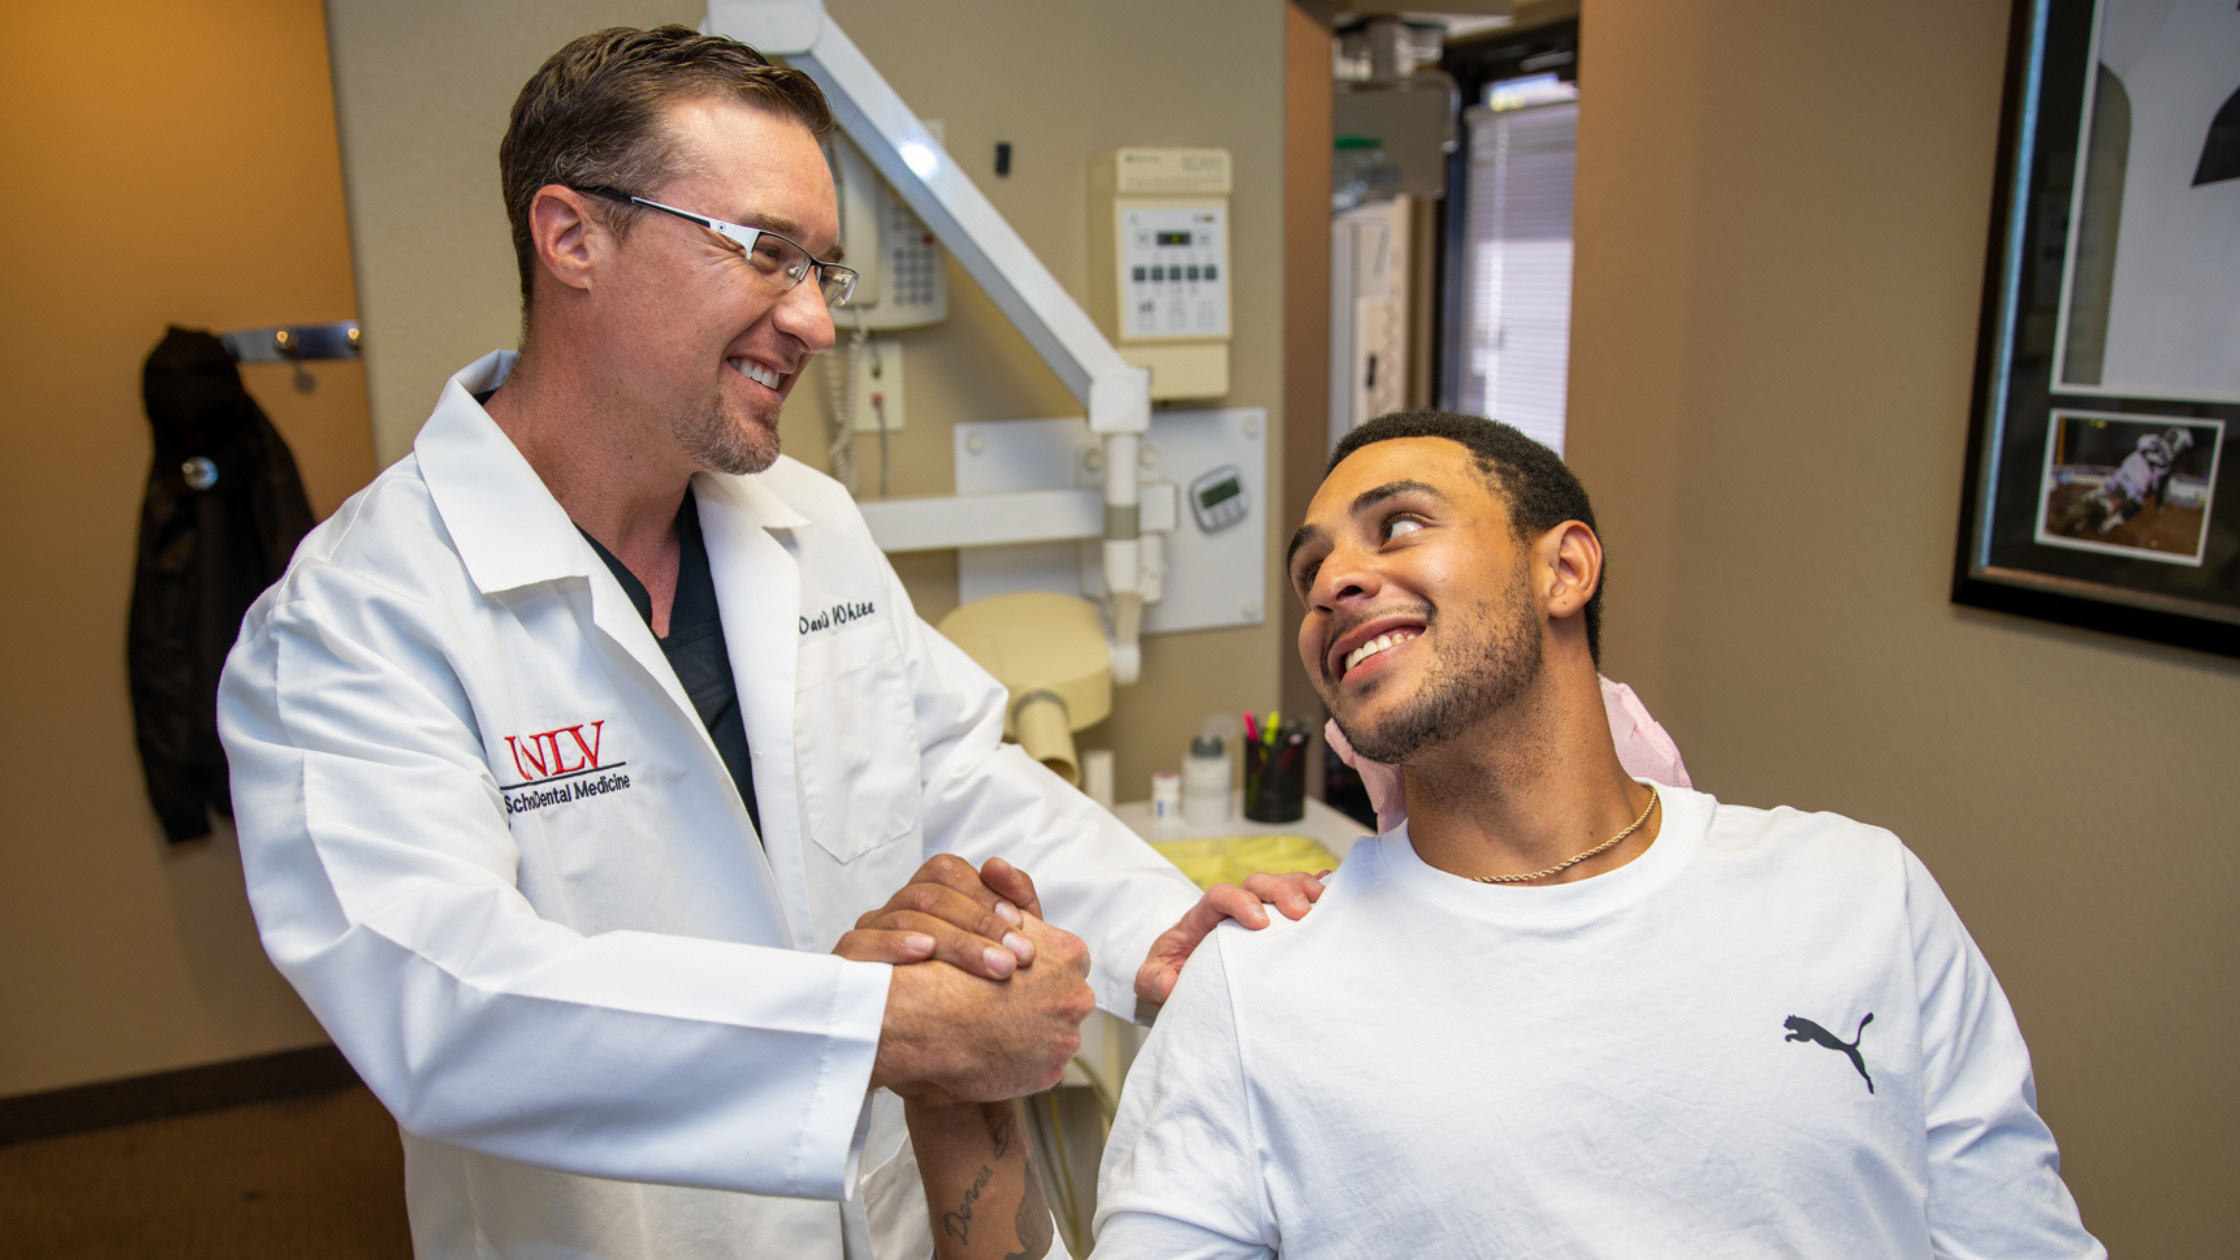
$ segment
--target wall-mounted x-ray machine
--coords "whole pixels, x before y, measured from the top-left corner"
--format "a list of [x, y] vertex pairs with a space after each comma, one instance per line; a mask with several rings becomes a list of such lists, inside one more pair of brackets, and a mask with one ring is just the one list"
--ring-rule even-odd
[[[1125, 339], [1138, 339], [1118, 317], [1121, 295], [1182, 303], [1182, 324], [1148, 329], [1194, 374], [1189, 386], [1157, 389], [1142, 353], [1127, 357], [1060, 284], [816, 0], [711, 0], [703, 29], [739, 39], [809, 75], [823, 91], [854, 150], [1012, 323], [1086, 410], [1086, 422], [1013, 421], [960, 427], [960, 494], [950, 497], [864, 501], [860, 507], [885, 551], [968, 549], [961, 564], [982, 592], [1067, 584], [1053, 558], [1074, 554], [1073, 585], [1103, 603], [1109, 623], [1113, 682], [1134, 683], [1140, 674], [1140, 633], [1259, 621], [1264, 578], [1264, 415], [1249, 412], [1151, 413], [1153, 396], [1205, 398], [1226, 391], [1229, 284], [1226, 229], [1227, 157], [1197, 150], [1186, 173], [1197, 181], [1158, 199], [1128, 204], [1115, 177], [1111, 235], [1099, 249], [1114, 269], [1107, 322]], [[1020, 442], [1022, 458], [1001, 461], [1002, 476], [966, 478], [966, 446]], [[1169, 267], [1160, 250], [1182, 255], [1180, 281], [1133, 282], [1134, 265]], [[1146, 603], [1157, 604], [1170, 589], [1189, 592], [1184, 604], [1146, 624]], [[1122, 223], [1129, 212], [1187, 219], [1182, 224]], [[1188, 250], [1157, 240], [1187, 230], [1194, 232]], [[1152, 234], [1138, 251], [1130, 227]], [[1090, 544], [1093, 563], [1077, 563], [1082, 543]]]

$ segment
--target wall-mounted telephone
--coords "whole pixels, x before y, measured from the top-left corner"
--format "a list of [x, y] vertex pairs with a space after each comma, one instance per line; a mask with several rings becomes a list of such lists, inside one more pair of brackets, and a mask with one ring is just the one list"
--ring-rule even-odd
[[[826, 368], [827, 406], [826, 433], [830, 471], [853, 495], [859, 488], [853, 436], [858, 432], [877, 433], [880, 456], [879, 494], [884, 498], [889, 482], [887, 455], [889, 433], [903, 427], [902, 346], [898, 341], [870, 341], [868, 334], [917, 328], [941, 322], [947, 315], [947, 261], [934, 236], [880, 176], [853, 143], [837, 133], [830, 138], [828, 151], [838, 202], [845, 263], [859, 272], [859, 281], [847, 305], [833, 312], [839, 343], [835, 362]], [[939, 141], [938, 123], [928, 123]]]
[[859, 283], [847, 306], [835, 313], [835, 323], [843, 335], [856, 328], [874, 332], [914, 328], [939, 322], [947, 316], [946, 260], [933, 235], [892, 190], [851, 142], [836, 133], [830, 142], [846, 263], [859, 272]]

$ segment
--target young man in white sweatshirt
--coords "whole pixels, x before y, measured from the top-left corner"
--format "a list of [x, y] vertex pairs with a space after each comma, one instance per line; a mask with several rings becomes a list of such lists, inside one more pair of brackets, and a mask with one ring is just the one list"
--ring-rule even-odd
[[1503, 425], [1421, 411], [1385, 417], [1348, 436], [1291, 547], [1290, 576], [1305, 608], [1298, 644], [1309, 673], [1353, 747], [1405, 775], [1408, 822], [1354, 848], [1311, 916], [1260, 933], [1217, 930], [1174, 991], [1127, 1083], [1101, 1175], [1096, 1257], [1620, 1256], [2095, 1257], [2036, 1106], [2028, 1054], [1997, 980], [1925, 868], [1892, 834], [1833, 815], [1744, 808], [1628, 776], [1615, 753], [1596, 678], [1603, 557], [1585, 492], [1553, 453]]

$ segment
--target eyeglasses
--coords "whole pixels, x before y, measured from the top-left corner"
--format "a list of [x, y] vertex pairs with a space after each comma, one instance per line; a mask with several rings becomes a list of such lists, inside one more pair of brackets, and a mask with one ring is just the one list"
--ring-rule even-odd
[[745, 226], [705, 216], [604, 186], [576, 187], [577, 192], [652, 209], [701, 226], [738, 249], [751, 268], [781, 292], [793, 290], [812, 270], [816, 273], [819, 290], [827, 306], [835, 309], [846, 304], [857, 283], [858, 273], [849, 267], [817, 259], [797, 242], [767, 229]]

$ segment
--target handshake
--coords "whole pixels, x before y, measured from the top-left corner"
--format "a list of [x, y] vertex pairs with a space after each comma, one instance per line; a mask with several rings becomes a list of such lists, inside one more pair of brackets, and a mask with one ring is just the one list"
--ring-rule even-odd
[[990, 859], [978, 873], [960, 857], [944, 854], [931, 859], [885, 906], [864, 915], [833, 951], [844, 958], [895, 964], [871, 1083], [908, 1096], [925, 1094], [994, 1103], [1054, 1087], [1080, 1044], [1079, 1026], [1095, 1005], [1087, 979], [1090, 955], [1080, 938], [1044, 922], [1031, 877], [1000, 859]]
[[[841, 957], [894, 965], [870, 1084], [901, 1094], [940, 1260], [972, 1260], [1045, 1255], [1056, 1237], [1048, 1196], [1022, 1133], [1018, 1098], [1054, 1087], [1080, 1046], [1080, 1025], [1094, 1006], [1088, 949], [1079, 938], [1046, 922], [1032, 878], [1000, 858], [991, 858], [977, 871], [959, 856], [941, 855], [928, 862], [886, 905], [861, 917], [834, 949]], [[1155, 941], [1134, 980], [1138, 1002], [1156, 1004], [1167, 998], [1189, 953], [1225, 918], [1256, 928], [1268, 925], [1263, 898], [1296, 920], [1323, 891], [1317, 876], [1253, 875], [1242, 888], [1218, 884]]]
[[[895, 965], [871, 1082], [908, 1097], [979, 1102], [1008, 1100], [1054, 1087], [1080, 1046], [1080, 1025], [1094, 1007], [1088, 950], [1079, 938], [1044, 921], [1032, 878], [1000, 858], [990, 858], [978, 872], [962, 858], [945, 854], [931, 859], [885, 906], [864, 915], [833, 949], [842, 958]], [[1232, 917], [1250, 929], [1267, 926], [1264, 900], [1294, 920], [1303, 916], [1323, 888], [1313, 875], [1256, 875], [1242, 887], [1218, 885], [1156, 941], [1135, 978], [1138, 999], [1156, 1006], [1170, 993], [1186, 957], [1219, 922]]]

